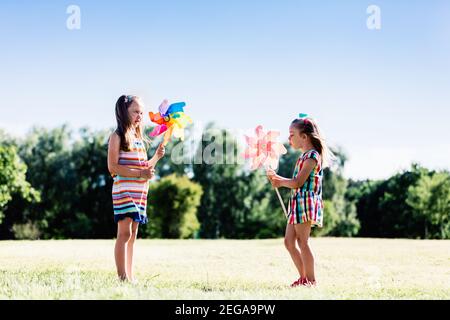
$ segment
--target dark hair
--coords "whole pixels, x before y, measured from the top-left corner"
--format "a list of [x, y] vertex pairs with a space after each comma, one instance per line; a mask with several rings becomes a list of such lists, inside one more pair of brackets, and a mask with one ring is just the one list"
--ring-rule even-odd
[[328, 147], [322, 134], [317, 123], [313, 119], [309, 118], [299, 118], [301, 119], [296, 119], [292, 121], [291, 125], [292, 125], [299, 130], [300, 134], [303, 133], [309, 137], [314, 148], [317, 150], [321, 157], [322, 164], [324, 167], [328, 166], [333, 159], [334, 159], [334, 155]]
[[[128, 109], [137, 98], [139, 97], [127, 95], [123, 95], [119, 97], [116, 103], [115, 110], [116, 119], [117, 123], [117, 127], [115, 131], [120, 137], [120, 149], [124, 151], [129, 151], [131, 142], [130, 131], [132, 124], [128, 113]], [[142, 131], [139, 125], [136, 131], [137, 137], [142, 139]]]

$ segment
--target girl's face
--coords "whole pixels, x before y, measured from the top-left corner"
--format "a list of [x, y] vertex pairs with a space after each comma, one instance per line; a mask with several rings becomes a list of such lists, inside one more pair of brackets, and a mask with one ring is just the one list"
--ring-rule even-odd
[[133, 127], [137, 127], [140, 125], [143, 118], [143, 107], [141, 101], [138, 99], [134, 99], [131, 105], [128, 109], [128, 113], [132, 128]]
[[289, 143], [293, 148], [297, 150], [299, 149], [303, 149], [307, 139], [307, 135], [303, 133], [301, 134], [299, 130], [293, 125], [291, 125], [289, 129]]

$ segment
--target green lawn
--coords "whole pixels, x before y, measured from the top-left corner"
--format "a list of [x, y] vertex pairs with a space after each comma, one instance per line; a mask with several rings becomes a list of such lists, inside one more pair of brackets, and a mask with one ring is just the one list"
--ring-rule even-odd
[[113, 252], [114, 240], [15, 241], [0, 241], [0, 299], [450, 299], [450, 241], [428, 240], [404, 240], [345, 238], [312, 238], [311, 242], [316, 258], [316, 271], [318, 284], [316, 288], [289, 288], [289, 284], [298, 277], [283, 243], [283, 239], [257, 240], [137, 240], [135, 252], [135, 268], [138, 284], [121, 283], [116, 280]]

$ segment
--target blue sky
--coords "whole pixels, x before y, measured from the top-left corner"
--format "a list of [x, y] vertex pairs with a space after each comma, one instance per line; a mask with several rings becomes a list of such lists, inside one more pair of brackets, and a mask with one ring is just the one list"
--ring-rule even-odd
[[[164, 98], [174, 101], [187, 101], [187, 112], [199, 125], [214, 121], [223, 127], [235, 130], [247, 130], [262, 124], [265, 128], [281, 131], [283, 140], [287, 139], [289, 123], [299, 112], [308, 113], [318, 121], [331, 145], [343, 147], [349, 157], [345, 175], [354, 178], [385, 178], [415, 161], [430, 168], [449, 169], [450, 160], [449, 126], [450, 108], [450, 2], [445, 0], [344, 1], [131, 1], [118, 3], [105, 1], [7, 1], [0, 3], [0, 65], [1, 69], [0, 92], [3, 101], [0, 105], [0, 127], [13, 134], [22, 135], [34, 125], [52, 127], [68, 122], [74, 129], [85, 125], [98, 129], [115, 126], [114, 103], [123, 92], [142, 96], [149, 111], [155, 109]], [[67, 7], [73, 3], [81, 8], [81, 30], [66, 29]], [[381, 8], [381, 30], [370, 30], [366, 27], [367, 7], [373, 4]]]

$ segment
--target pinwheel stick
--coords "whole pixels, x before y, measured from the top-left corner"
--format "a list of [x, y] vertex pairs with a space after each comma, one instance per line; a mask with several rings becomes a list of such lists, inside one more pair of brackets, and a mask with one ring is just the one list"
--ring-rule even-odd
[[278, 188], [274, 188], [276, 192], [277, 195], [282, 207], [284, 213], [286, 217], [288, 216], [286, 208], [281, 196], [279, 192]]
[[166, 146], [169, 141], [173, 131], [173, 127], [169, 127], [169, 128], [164, 135], [163, 144], [162, 142], [163, 146]]

